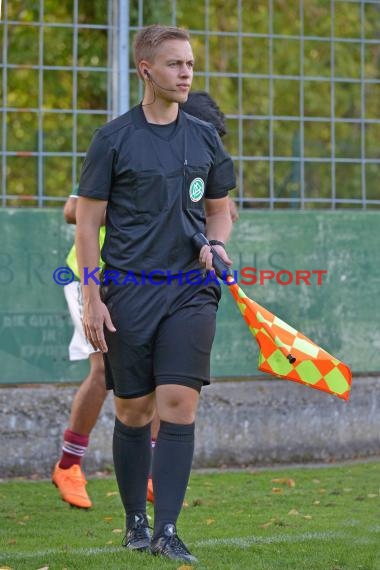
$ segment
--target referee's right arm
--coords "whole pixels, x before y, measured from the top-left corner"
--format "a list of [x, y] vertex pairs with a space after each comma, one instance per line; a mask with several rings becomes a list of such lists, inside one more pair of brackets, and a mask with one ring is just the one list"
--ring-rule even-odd
[[99, 245], [99, 230], [103, 222], [107, 201], [83, 197], [79, 197], [76, 214], [77, 223], [76, 228], [76, 247], [84, 300], [83, 325], [85, 335], [93, 347], [107, 353], [108, 348], [104, 336], [104, 325], [111, 331], [115, 331], [107, 308], [100, 298], [99, 289], [99, 276], [100, 270], [94, 273], [95, 268], [99, 267], [100, 250]]

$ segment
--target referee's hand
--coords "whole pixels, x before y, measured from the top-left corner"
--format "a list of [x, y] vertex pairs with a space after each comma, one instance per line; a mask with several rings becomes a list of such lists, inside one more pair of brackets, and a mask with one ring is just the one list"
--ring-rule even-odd
[[111, 332], [115, 332], [116, 329], [112, 322], [109, 312], [105, 304], [100, 300], [85, 303], [84, 309], [83, 322], [84, 334], [95, 350], [99, 350], [103, 353], [108, 352], [108, 347], [105, 340], [104, 333], [104, 326]]
[[[208, 270], [212, 270], [214, 269], [212, 261], [213, 257], [211, 251], [211, 247], [208, 245], [204, 245], [200, 251], [199, 260], [202, 265]], [[212, 247], [223, 261], [229, 266], [232, 266], [232, 261], [223, 247], [219, 245], [213, 245]]]

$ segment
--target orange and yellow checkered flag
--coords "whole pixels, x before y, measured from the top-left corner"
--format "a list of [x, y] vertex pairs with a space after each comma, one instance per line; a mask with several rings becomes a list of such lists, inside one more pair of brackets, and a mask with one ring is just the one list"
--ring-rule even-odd
[[304, 335], [283, 321], [247, 296], [237, 284], [227, 279], [230, 291], [237, 304], [244, 319], [260, 347], [259, 358], [259, 370], [333, 394], [347, 401], [350, 393], [352, 377], [349, 367], [321, 348]]
[[[308, 386], [337, 396], [347, 401], [350, 393], [352, 378], [351, 370], [348, 366], [318, 346], [304, 335], [283, 321], [247, 296], [233, 279], [231, 270], [213, 248], [210, 249], [213, 254], [213, 264], [216, 273], [227, 285], [260, 349], [259, 356], [259, 370], [266, 372], [275, 376], [303, 384]], [[202, 233], [193, 235], [193, 242], [199, 251], [204, 245], [211, 245]]]

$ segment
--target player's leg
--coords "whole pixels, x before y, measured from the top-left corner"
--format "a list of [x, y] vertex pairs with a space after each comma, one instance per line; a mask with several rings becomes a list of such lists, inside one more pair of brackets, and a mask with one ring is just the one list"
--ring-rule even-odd
[[146, 503], [147, 483], [151, 460], [151, 430], [150, 423], [154, 412], [155, 402], [155, 396], [153, 392], [145, 396], [133, 398], [120, 398], [115, 395], [115, 408], [116, 414], [113, 441], [113, 453], [115, 472], [121, 499], [126, 513], [126, 534], [122, 545], [131, 550], [145, 551], [149, 549], [151, 539], [146, 511]]
[[162, 288], [152, 286], [149, 290], [129, 284], [121, 287], [111, 284], [102, 290], [104, 301], [107, 306], [108, 298], [113, 299], [109, 306], [111, 318], [116, 328], [116, 332], [105, 331], [108, 352], [105, 356], [107, 386], [112, 385], [115, 398], [115, 410], [116, 414], [113, 441], [113, 456], [116, 477], [121, 499], [126, 513], [126, 534], [123, 545], [130, 550], [148, 550], [150, 546], [150, 532], [146, 512], [147, 484], [151, 460], [151, 422], [155, 407], [155, 387], [152, 363], [152, 337], [157, 326], [156, 322], [160, 317], [154, 307], [164, 307], [161, 297], [165, 294]]
[[76, 393], [72, 405], [68, 429], [76, 433], [89, 436], [92, 430], [95, 425], [104, 402], [107, 395], [105, 380], [104, 360], [102, 353], [96, 352], [89, 355], [90, 367], [89, 374]]
[[154, 531], [151, 548], [153, 554], [160, 555], [179, 561], [188, 562], [195, 562], [196, 558], [192, 556], [177, 534], [176, 525], [182, 506], [190, 474], [194, 450], [195, 417], [199, 398], [199, 393], [196, 389], [185, 386], [167, 384], [157, 386], [156, 391], [157, 408], [160, 419], [160, 426], [153, 461], [153, 476], [155, 495], [155, 510]]
[[52, 480], [59, 490], [62, 499], [74, 506], [88, 509], [92, 504], [86, 490], [86, 480], [81, 468], [81, 461], [88, 447], [90, 433], [96, 422], [105, 399], [106, 393], [103, 356], [99, 353], [95, 353], [87, 341], [84, 335], [81, 318], [81, 291], [79, 282], [74, 282], [64, 288], [65, 295], [74, 325], [74, 333], [69, 348], [70, 360], [90, 359], [90, 373], [82, 383], [75, 396], [72, 405], [70, 418], [68, 426], [64, 433], [63, 439], [62, 454], [53, 471]]
[[156, 392], [157, 409], [160, 417], [160, 427], [157, 439], [153, 463], [153, 475], [155, 494], [155, 510], [154, 533], [152, 544], [152, 554], [159, 554], [179, 561], [192, 562], [197, 561], [190, 553], [177, 535], [176, 524], [183, 502], [190, 474], [194, 450], [194, 441], [195, 419], [199, 396], [199, 392], [195, 389], [182, 385], [157, 385]]
[[156, 398], [160, 424], [153, 460], [153, 480], [155, 496], [155, 512], [154, 533], [151, 547], [152, 553], [160, 555], [179, 561], [190, 562], [197, 560], [190, 553], [177, 534], [176, 525], [182, 506], [191, 469], [194, 447], [195, 419], [201, 387], [209, 383], [210, 361], [210, 353], [215, 331], [215, 321], [217, 305], [217, 294], [205, 289], [181, 304], [161, 325], [156, 341], [154, 366], [156, 381]]
[[58, 488], [63, 499], [74, 506], [88, 509], [92, 504], [86, 490], [86, 480], [81, 467], [81, 461], [88, 448], [90, 434], [96, 422], [107, 394], [105, 385], [103, 357], [101, 353], [92, 353], [90, 357], [90, 372], [79, 388], [73, 400], [68, 428], [64, 432], [61, 458], [55, 467], [52, 478], [54, 483]]

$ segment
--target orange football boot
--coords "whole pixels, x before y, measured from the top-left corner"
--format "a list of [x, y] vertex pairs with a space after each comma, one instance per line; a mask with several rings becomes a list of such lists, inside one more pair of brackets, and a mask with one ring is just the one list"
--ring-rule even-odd
[[154, 503], [154, 499], [153, 484], [151, 476], [148, 480], [147, 491], [147, 501], [151, 502], [152, 504]]
[[92, 503], [85, 489], [87, 482], [83, 473], [79, 465], [76, 464], [66, 470], [59, 467], [59, 461], [55, 467], [52, 476], [52, 482], [58, 489], [63, 500], [74, 506], [86, 509], [91, 507]]

